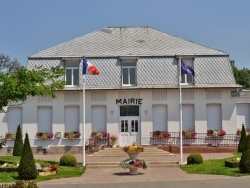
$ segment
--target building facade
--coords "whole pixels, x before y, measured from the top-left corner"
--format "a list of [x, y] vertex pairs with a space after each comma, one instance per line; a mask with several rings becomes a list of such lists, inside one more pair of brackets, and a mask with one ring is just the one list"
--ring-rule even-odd
[[[182, 75], [182, 109], [183, 119], [182, 124], [183, 130], [192, 130], [198, 133], [206, 133], [208, 129], [224, 130], [229, 134], [235, 134], [238, 128], [245, 124], [246, 128], [250, 128], [249, 119], [250, 108], [248, 95], [243, 95], [239, 91], [240, 86], [236, 84], [230, 63], [229, 54], [147, 27], [108, 27], [39, 52], [28, 58], [27, 69], [33, 69], [37, 66], [49, 67], [54, 66], [62, 66], [66, 68], [65, 80], [66, 84], [63, 91], [57, 91], [57, 98], [45, 97], [28, 97], [27, 101], [21, 106], [5, 108], [7, 113], [0, 114], [1, 129], [2, 137], [7, 132], [15, 133], [17, 126], [21, 124], [23, 133], [28, 132], [32, 147], [44, 146], [81, 146], [84, 141], [80, 138], [72, 140], [64, 138], [64, 132], [78, 132], [86, 135], [86, 140], [91, 137], [92, 132], [104, 131], [118, 136], [118, 145], [122, 146], [135, 143], [145, 145], [150, 145], [150, 132], [157, 131], [179, 132], [180, 128], [179, 123], [180, 116], [179, 109], [180, 95], [178, 75], [178, 58], [181, 57], [195, 72], [195, 76], [189, 75]], [[100, 72], [99, 76], [87, 75], [83, 76], [81, 58], [86, 57]], [[42, 140], [36, 137], [37, 132], [52, 132], [54, 135], [52, 139]], [[14, 141], [8, 141], [7, 146], [13, 146]], [[85, 79], [85, 92], [83, 92], [83, 85]], [[85, 105], [85, 120], [83, 114]], [[85, 96], [85, 104], [83, 99]]]

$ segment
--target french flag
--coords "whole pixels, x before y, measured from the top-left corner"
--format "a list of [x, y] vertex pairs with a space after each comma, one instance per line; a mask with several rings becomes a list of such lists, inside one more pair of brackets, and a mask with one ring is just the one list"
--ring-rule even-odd
[[82, 60], [83, 64], [83, 68], [82, 72], [84, 75], [87, 74], [88, 71], [91, 75], [99, 75], [99, 71], [98, 70], [93, 64], [89, 62], [90, 61], [84, 58]]

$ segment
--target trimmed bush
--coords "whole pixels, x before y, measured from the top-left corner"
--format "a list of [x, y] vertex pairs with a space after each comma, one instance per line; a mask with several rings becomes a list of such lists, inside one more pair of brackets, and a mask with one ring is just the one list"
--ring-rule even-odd
[[22, 134], [20, 124], [17, 128], [16, 135], [16, 137], [13, 150], [13, 156], [20, 156], [22, 155], [23, 143]]
[[71, 154], [67, 154], [63, 155], [60, 159], [60, 165], [63, 166], [70, 166], [75, 167], [77, 164], [77, 160], [75, 156]]
[[244, 151], [250, 150], [250, 135], [248, 135], [246, 140], [245, 149]]
[[25, 137], [25, 139], [22, 153], [18, 170], [19, 178], [21, 179], [28, 180], [32, 180], [37, 178], [38, 173], [35, 162], [34, 158], [30, 145], [28, 134], [26, 132]]
[[242, 126], [242, 127], [240, 140], [238, 146], [238, 152], [244, 152], [245, 150], [247, 138], [246, 131], [243, 123]]
[[239, 161], [235, 161], [231, 160], [233, 161], [225, 161], [225, 167], [234, 168], [238, 168], [239, 166]]
[[247, 150], [242, 154], [241, 159], [239, 165], [239, 169], [241, 173], [249, 173], [250, 171], [250, 150]]
[[187, 162], [188, 166], [190, 164], [200, 164], [204, 161], [203, 160], [202, 156], [198, 153], [192, 153], [194, 154], [190, 154], [187, 158]]

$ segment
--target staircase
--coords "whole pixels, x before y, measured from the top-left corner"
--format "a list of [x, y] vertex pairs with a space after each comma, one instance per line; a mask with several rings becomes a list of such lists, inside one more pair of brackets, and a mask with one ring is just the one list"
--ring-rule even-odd
[[[105, 148], [87, 156], [87, 168], [112, 168], [116, 167], [121, 168], [119, 164], [120, 164], [120, 161], [129, 158], [128, 154], [118, 147], [119, 148]], [[144, 152], [142, 152], [138, 155], [138, 159], [144, 159], [148, 161], [148, 167], [161, 167], [176, 166], [178, 165], [178, 161], [176, 159], [175, 155], [166, 151], [156, 148], [158, 147], [153, 147], [147, 146], [149, 147], [144, 147]]]

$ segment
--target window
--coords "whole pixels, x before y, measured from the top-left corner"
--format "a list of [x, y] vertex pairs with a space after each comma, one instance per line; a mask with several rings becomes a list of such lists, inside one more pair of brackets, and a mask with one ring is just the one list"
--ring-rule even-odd
[[136, 70], [135, 66], [129, 66], [125, 67], [122, 67], [122, 85], [125, 86], [132, 86], [136, 85]]
[[139, 106], [120, 106], [120, 116], [139, 116]]
[[[186, 74], [181, 76], [181, 81], [182, 85], [193, 85], [194, 83], [194, 76], [193, 76], [190, 74]], [[185, 61], [184, 59], [185, 63], [193, 69], [193, 59], [185, 59]]]
[[66, 75], [65, 79], [67, 87], [68, 86], [75, 86], [79, 85], [79, 71], [78, 67], [66, 67]]

